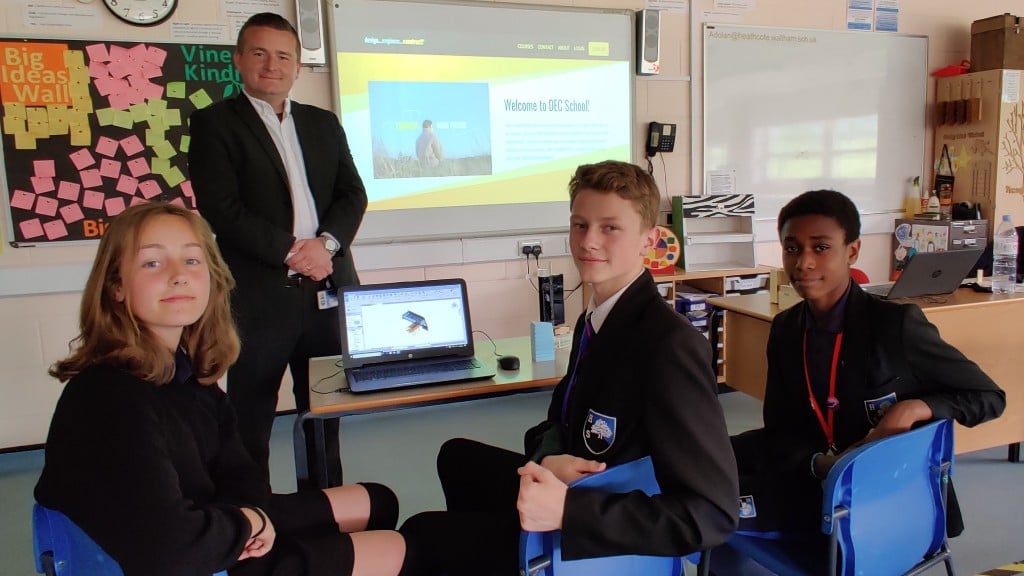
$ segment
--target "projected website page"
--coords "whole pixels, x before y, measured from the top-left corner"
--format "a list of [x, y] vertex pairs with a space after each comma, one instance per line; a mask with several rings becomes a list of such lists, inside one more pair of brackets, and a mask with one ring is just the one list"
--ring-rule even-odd
[[440, 4], [376, 1], [342, 2], [336, 14], [336, 51], [341, 115], [354, 159], [367, 189], [371, 210], [384, 210], [565, 201], [568, 179], [579, 164], [609, 159], [630, 160], [630, 39], [628, 18], [602, 14]]

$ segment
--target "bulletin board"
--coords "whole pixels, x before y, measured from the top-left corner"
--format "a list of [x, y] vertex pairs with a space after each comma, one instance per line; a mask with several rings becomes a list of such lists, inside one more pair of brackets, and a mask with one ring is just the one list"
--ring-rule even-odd
[[2, 169], [0, 173], [7, 212], [7, 238], [13, 247], [43, 245], [100, 239], [110, 220], [130, 205], [157, 200], [196, 209], [187, 167], [189, 140], [187, 121], [193, 111], [241, 91], [241, 78], [232, 63], [233, 46], [186, 44], [0, 38], [0, 84]]

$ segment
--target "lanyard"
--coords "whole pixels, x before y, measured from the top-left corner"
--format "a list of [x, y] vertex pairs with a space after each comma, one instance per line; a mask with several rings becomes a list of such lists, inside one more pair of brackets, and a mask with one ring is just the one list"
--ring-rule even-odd
[[826, 437], [830, 450], [834, 450], [834, 412], [838, 405], [838, 400], [835, 395], [837, 369], [843, 335], [842, 331], [837, 334], [833, 350], [829, 380], [829, 387], [827, 399], [827, 418], [823, 413], [815, 397], [812, 386], [807, 361], [807, 333], [805, 329], [803, 341], [803, 358], [805, 378], [811, 405]]

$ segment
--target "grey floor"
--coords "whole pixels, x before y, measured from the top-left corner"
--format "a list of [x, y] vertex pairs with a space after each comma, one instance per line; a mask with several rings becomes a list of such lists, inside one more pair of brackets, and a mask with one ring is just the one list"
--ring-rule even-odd
[[[345, 418], [342, 424], [342, 448], [346, 482], [366, 480], [382, 482], [392, 487], [400, 498], [403, 519], [421, 510], [441, 508], [444, 501], [433, 469], [437, 447], [449, 437], [464, 436], [519, 450], [522, 432], [545, 413], [550, 393], [537, 393], [464, 403]], [[970, 575], [1024, 558], [1024, 465], [1005, 462], [1006, 449], [992, 449], [958, 457], [954, 472], [968, 530], [951, 543], [959, 576]], [[0, 576], [27, 576], [33, 574], [30, 516], [33, 487], [43, 463], [42, 451], [0, 454]], [[272, 483], [276, 491], [285, 492], [295, 489], [294, 468], [291, 453], [291, 416], [282, 416], [275, 423], [272, 451]], [[731, 433], [735, 433], [760, 425], [760, 403], [746, 396], [736, 393], [721, 395]], [[936, 567], [928, 575], [945, 573]]]

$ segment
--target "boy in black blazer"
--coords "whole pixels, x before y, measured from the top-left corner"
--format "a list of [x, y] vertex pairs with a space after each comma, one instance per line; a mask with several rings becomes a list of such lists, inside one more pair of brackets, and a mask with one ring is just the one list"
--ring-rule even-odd
[[[851, 447], [912, 429], [916, 424], [942, 418], [973, 426], [999, 416], [1005, 407], [1005, 394], [977, 365], [944, 341], [916, 304], [891, 302], [869, 295], [850, 279], [850, 268], [857, 260], [861, 243], [859, 214], [853, 202], [837, 191], [823, 190], [802, 193], [780, 211], [778, 229], [783, 251], [783, 264], [803, 302], [774, 317], [767, 347], [768, 371], [763, 412], [765, 427], [733, 438], [740, 476], [741, 508], [740, 532], [749, 533], [780, 531], [809, 539], [820, 537], [821, 481], [838, 458]], [[953, 536], [963, 528], [955, 497], [950, 497], [948, 531]]]
[[[737, 510], [736, 472], [717, 392], [709, 343], [685, 319], [667, 306], [641, 261], [656, 239], [655, 221], [660, 199], [655, 181], [639, 167], [621, 162], [608, 161], [579, 167], [570, 183], [570, 240], [573, 257], [582, 280], [593, 286], [593, 298], [576, 324], [570, 371], [555, 388], [546, 420], [526, 433], [525, 455], [464, 439], [449, 440], [440, 450], [438, 468], [449, 511], [422, 513], [410, 519], [403, 528], [409, 551], [405, 570], [417, 565], [421, 574], [516, 574], [518, 531], [562, 530], [562, 558], [571, 559], [628, 554], [680, 556], [721, 543], [735, 530]], [[650, 454], [662, 494], [651, 498], [640, 493], [612, 494], [598, 490], [568, 488], [567, 484], [585, 475]]]

